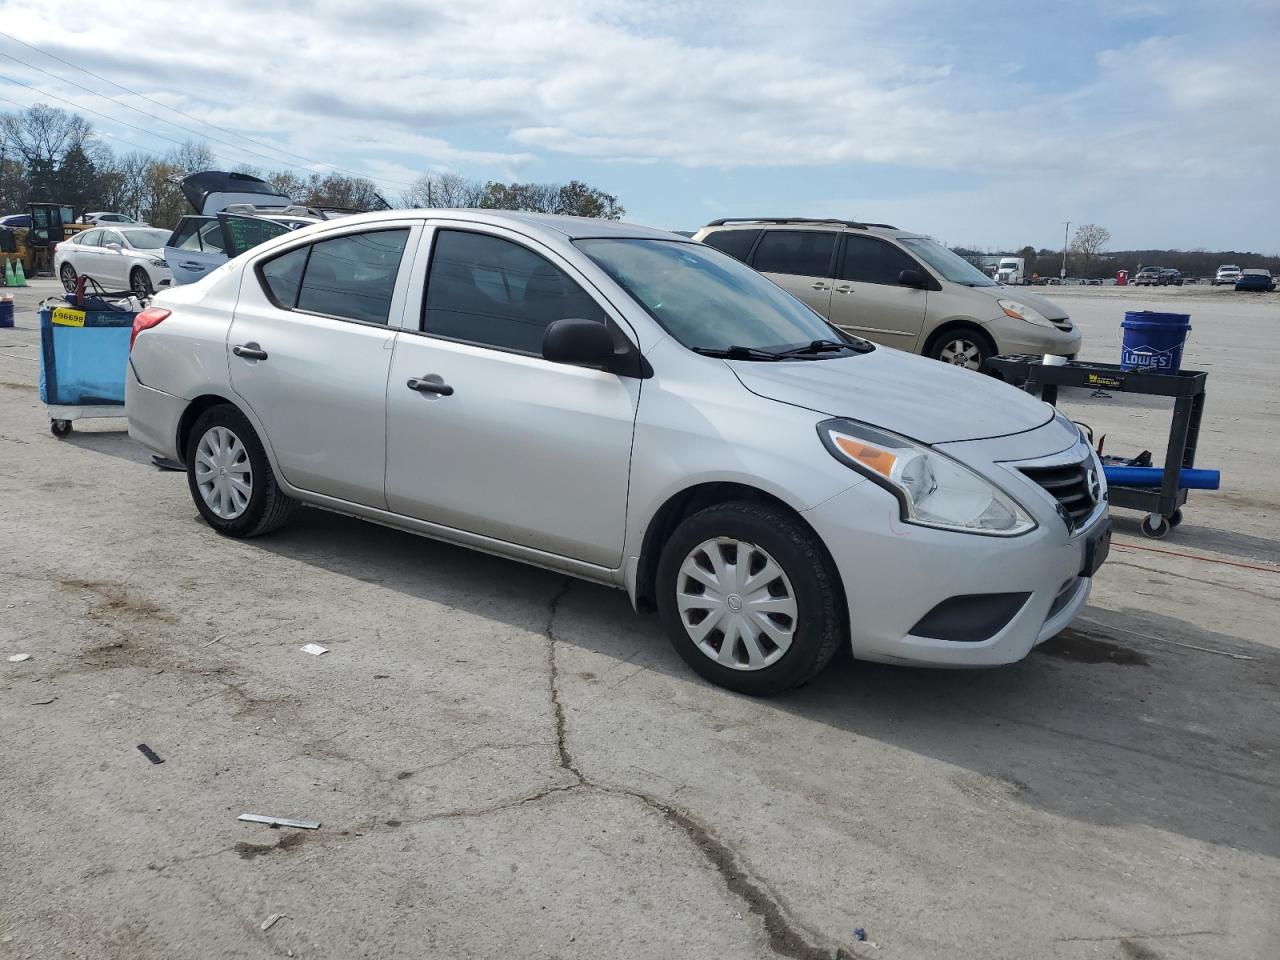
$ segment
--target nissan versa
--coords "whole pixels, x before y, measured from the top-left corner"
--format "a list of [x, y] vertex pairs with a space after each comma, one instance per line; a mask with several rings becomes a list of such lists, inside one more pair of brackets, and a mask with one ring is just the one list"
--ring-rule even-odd
[[303, 502], [626, 589], [636, 607], [656, 607], [673, 644], [689, 665], [713, 683], [755, 695], [784, 690], [817, 675], [842, 644], [861, 659], [941, 666], [981, 666], [1014, 662], [1067, 625], [1081, 608], [1110, 543], [1107, 497], [1099, 461], [1076, 427], [1046, 404], [1002, 383], [843, 334], [765, 277], [717, 249], [663, 231], [586, 219], [451, 210], [381, 212], [308, 227], [267, 241], [193, 284], [162, 292], [135, 321], [126, 388], [130, 434], [159, 454], [184, 461], [194, 505], [212, 528], [235, 538], [268, 533]]

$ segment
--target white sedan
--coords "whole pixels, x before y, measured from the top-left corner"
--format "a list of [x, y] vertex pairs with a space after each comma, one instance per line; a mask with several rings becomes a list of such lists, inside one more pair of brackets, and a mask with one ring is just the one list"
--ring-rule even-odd
[[147, 296], [172, 284], [172, 273], [164, 258], [164, 247], [169, 235], [169, 231], [148, 227], [120, 225], [86, 230], [58, 244], [54, 256], [54, 269], [68, 292], [74, 291], [79, 275], [92, 278], [108, 291], [130, 290], [138, 296]]

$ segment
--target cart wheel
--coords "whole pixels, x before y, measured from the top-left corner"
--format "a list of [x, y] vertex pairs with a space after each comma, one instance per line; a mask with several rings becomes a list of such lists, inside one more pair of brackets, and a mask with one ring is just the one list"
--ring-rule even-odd
[[1153, 513], [1148, 515], [1141, 521], [1141, 531], [1146, 537], [1154, 539], [1162, 539], [1171, 529], [1171, 522], [1160, 514]]
[[1183, 519], [1183, 513], [1180, 507], [1175, 509], [1171, 516], [1168, 519], [1170, 527], [1175, 527], [1179, 526]]
[[58, 438], [64, 438], [72, 432], [72, 422], [69, 420], [51, 420], [50, 425], [51, 433]]

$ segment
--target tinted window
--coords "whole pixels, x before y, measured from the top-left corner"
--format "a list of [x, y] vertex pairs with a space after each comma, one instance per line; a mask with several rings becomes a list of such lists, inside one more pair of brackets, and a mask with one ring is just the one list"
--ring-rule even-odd
[[913, 259], [897, 248], [883, 241], [869, 237], [847, 234], [838, 275], [839, 279], [897, 286], [899, 282], [898, 277], [903, 270], [919, 270], [919, 266]]
[[396, 278], [409, 232], [408, 228], [350, 235], [312, 244], [297, 303], [297, 308], [331, 316], [386, 325]]
[[225, 253], [225, 246], [221, 226], [215, 218], [200, 226], [197, 232], [200, 248], [206, 252]]
[[223, 214], [220, 218], [225, 225], [230, 243], [229, 256], [236, 256], [268, 240], [286, 233], [291, 229], [288, 225], [256, 217]]
[[757, 230], [725, 230], [712, 233], [704, 238], [703, 242], [745, 262], [750, 251], [761, 231]]
[[198, 251], [200, 247], [197, 232], [198, 227], [205, 221], [201, 218], [185, 217], [180, 222], [170, 238], [167, 245], [178, 249]]
[[437, 232], [424, 308], [424, 331], [435, 335], [539, 355], [546, 326], [559, 319], [578, 318], [607, 322], [601, 308], [572, 280], [544, 258], [512, 242], [478, 233], [444, 230]]
[[279, 307], [294, 308], [302, 275], [311, 247], [305, 246], [281, 255], [267, 262], [261, 269], [261, 276], [269, 294]]
[[751, 265], [761, 272], [809, 276], [829, 277], [831, 259], [838, 233], [832, 232], [786, 230], [782, 231], [766, 231], [755, 252]]

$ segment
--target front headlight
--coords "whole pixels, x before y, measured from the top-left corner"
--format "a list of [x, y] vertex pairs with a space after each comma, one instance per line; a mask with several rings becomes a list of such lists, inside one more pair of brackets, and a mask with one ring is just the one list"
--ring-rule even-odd
[[903, 521], [941, 529], [998, 536], [1016, 536], [1034, 529], [1037, 524], [1013, 499], [981, 476], [947, 456], [898, 435], [847, 420], [837, 419], [821, 422], [817, 429], [824, 445], [834, 457], [889, 490], [901, 503]]
[[1020, 302], [1000, 298], [997, 302], [1005, 314], [1010, 317], [1038, 325], [1052, 327], [1053, 323], [1033, 308]]
[[168, 266], [167, 262], [161, 258], [155, 258], [150, 261], [153, 266], [167, 268]]

